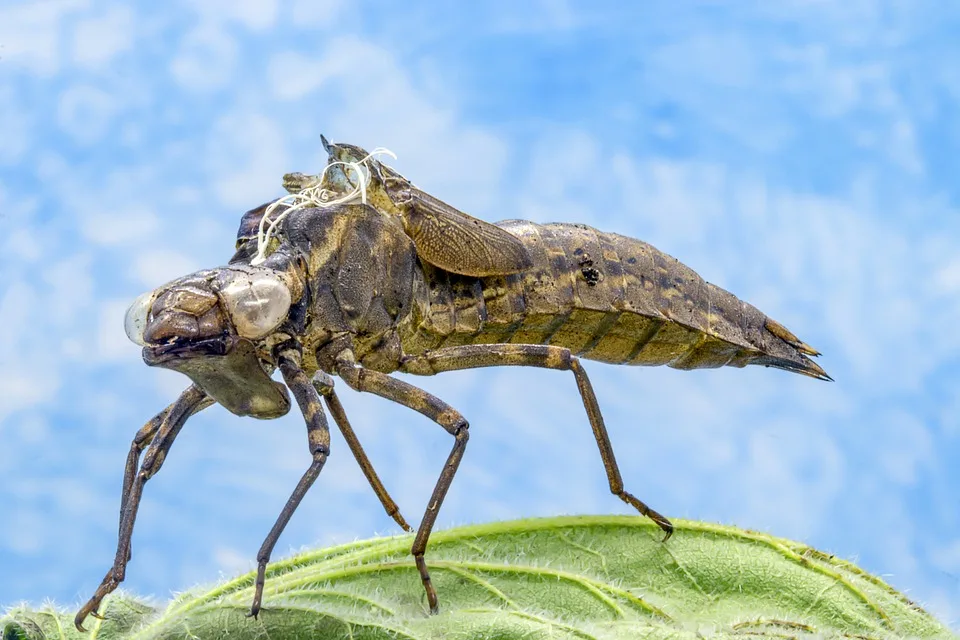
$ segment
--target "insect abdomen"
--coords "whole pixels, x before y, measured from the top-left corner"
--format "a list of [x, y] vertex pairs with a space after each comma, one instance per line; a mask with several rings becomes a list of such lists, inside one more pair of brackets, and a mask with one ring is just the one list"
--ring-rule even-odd
[[822, 378], [827, 374], [804, 355], [816, 353], [754, 307], [711, 284], [676, 259], [639, 240], [600, 231], [581, 224], [536, 224], [524, 221], [506, 221], [497, 224], [522, 240], [534, 265], [520, 274], [479, 279], [457, 276], [429, 268], [424, 270], [432, 299], [416, 340], [411, 341], [409, 352], [452, 345], [501, 342], [564, 345], [584, 358], [617, 364], [666, 365], [681, 369], [767, 364]]

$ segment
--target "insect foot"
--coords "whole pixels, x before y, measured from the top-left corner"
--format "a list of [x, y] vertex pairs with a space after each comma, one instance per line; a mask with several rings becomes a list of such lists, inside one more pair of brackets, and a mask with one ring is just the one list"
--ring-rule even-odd
[[74, 620], [74, 624], [78, 631], [85, 633], [86, 631], [83, 625], [84, 620], [89, 616], [102, 620], [106, 619], [101, 615], [97, 611], [104, 597], [116, 589], [120, 581], [113, 577], [113, 568], [107, 574], [100, 586], [91, 598], [77, 613]]

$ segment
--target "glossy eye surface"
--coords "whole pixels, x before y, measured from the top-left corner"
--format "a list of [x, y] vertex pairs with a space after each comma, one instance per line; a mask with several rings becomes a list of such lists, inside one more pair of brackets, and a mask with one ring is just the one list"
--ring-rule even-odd
[[281, 278], [267, 270], [231, 271], [225, 274], [220, 290], [220, 294], [227, 312], [239, 335], [249, 339], [256, 339], [267, 335], [279, 326], [288, 313], [291, 305], [291, 291]]
[[141, 346], [147, 346], [144, 335], [150, 309], [155, 299], [155, 291], [149, 291], [138, 296], [127, 310], [124, 319], [124, 329], [127, 336], [131, 341]]

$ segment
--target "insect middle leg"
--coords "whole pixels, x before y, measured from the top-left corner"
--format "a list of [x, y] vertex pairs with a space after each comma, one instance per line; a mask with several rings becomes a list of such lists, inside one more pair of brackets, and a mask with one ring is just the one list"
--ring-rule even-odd
[[352, 389], [363, 392], [370, 392], [413, 409], [430, 418], [455, 437], [455, 442], [437, 482], [411, 548], [427, 597], [430, 610], [434, 614], [438, 609], [438, 600], [424, 558], [425, 549], [440, 508], [463, 456], [469, 436], [468, 423], [462, 415], [446, 403], [425, 391], [383, 373], [365, 368], [355, 362], [352, 353], [346, 352], [337, 359], [337, 373]]
[[595, 437], [606, 472], [611, 493], [615, 495], [655, 522], [665, 533], [664, 542], [673, 534], [673, 526], [670, 521], [624, 489], [622, 478], [594, 391], [588, 377], [579, 360], [567, 348], [550, 345], [502, 344], [482, 344], [443, 348], [404, 358], [401, 370], [412, 374], [431, 375], [441, 372], [493, 366], [525, 366], [572, 371], [574, 376]]
[[[208, 402], [209, 398], [201, 389], [192, 385], [171, 405], [144, 426], [138, 433], [132, 445], [125, 473], [117, 551], [113, 565], [91, 598], [78, 612], [75, 618], [75, 626], [83, 633], [82, 623], [88, 615], [94, 615], [103, 599], [124, 580], [126, 565], [130, 558], [130, 546], [133, 529], [144, 485], [160, 468], [170, 448], [188, 418]], [[134, 468], [140, 451], [134, 452], [138, 447], [137, 439], [152, 440], [138, 472], [134, 475], [131, 468], [131, 459]]]

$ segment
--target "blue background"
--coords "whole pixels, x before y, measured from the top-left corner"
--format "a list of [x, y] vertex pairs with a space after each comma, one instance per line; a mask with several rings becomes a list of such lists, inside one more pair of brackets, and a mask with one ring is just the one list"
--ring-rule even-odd
[[[831, 384], [761, 368], [684, 372], [588, 364], [629, 489], [669, 516], [735, 524], [803, 541], [862, 564], [955, 626], [960, 618], [960, 188], [960, 6], [932, 1], [642, 3], [595, 2], [416, 2], [393, 6], [359, 1], [239, 0], [164, 3], [58, 0], [0, 4], [0, 512], [0, 604], [45, 600], [73, 607], [92, 592], [113, 558], [122, 461], [136, 429], [185, 387], [179, 374], [146, 368], [122, 331], [122, 312], [135, 296], [181, 274], [227, 261], [241, 212], [280, 194], [284, 171], [317, 171], [324, 160], [319, 135], [368, 147], [387, 146], [399, 156], [394, 166], [424, 189], [481, 218], [580, 222], [647, 240], [763, 310], [825, 353], [820, 362], [837, 381]], [[160, 474], [147, 486], [125, 588], [158, 598], [250, 568], [263, 537], [309, 460], [302, 421], [295, 413], [274, 422], [239, 419], [216, 407], [189, 421]], [[570, 374], [529, 370], [486, 370], [415, 380], [463, 411], [472, 422], [470, 447], [438, 521], [441, 526], [538, 515], [630, 512], [610, 493]], [[352, 393], [340, 383], [342, 401], [378, 470], [409, 520], [417, 521], [451, 444], [449, 436], [418, 414]], [[380, 507], [342, 441], [335, 434], [330, 462], [279, 542], [278, 556], [297, 548], [398, 531]]]

